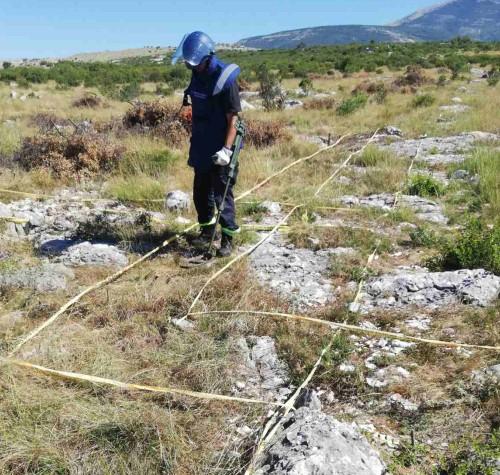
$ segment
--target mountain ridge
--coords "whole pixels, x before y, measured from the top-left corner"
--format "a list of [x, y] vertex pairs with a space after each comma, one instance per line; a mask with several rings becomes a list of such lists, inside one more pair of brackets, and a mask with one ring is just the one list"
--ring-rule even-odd
[[388, 25], [327, 25], [290, 30], [244, 38], [237, 43], [243, 46], [263, 49], [274, 48], [292, 48], [302, 44], [309, 46], [320, 45], [356, 43], [365, 43], [373, 40], [379, 42], [403, 42], [448, 40], [458, 36], [469, 36], [474, 39], [484, 41], [500, 40], [500, 0], [448, 0], [417, 11], [399, 20]]

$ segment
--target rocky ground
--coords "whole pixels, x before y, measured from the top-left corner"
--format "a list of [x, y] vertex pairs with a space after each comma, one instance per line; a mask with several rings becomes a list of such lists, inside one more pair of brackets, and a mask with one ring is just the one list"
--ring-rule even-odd
[[[422, 416], [430, 403], [404, 387], [414, 384], [421, 374], [418, 360], [411, 357], [416, 345], [403, 341], [352, 335], [348, 339], [349, 355], [334, 369], [339, 378], [366, 388], [361, 397], [339, 385], [334, 389], [324, 388], [319, 384], [308, 403], [288, 415], [259, 463], [258, 474], [316, 474], [371, 475], [386, 473], [385, 455], [398, 453], [407, 442], [408, 431], [397, 432], [403, 421]], [[115, 231], [177, 217], [189, 206], [189, 199], [179, 191], [167, 195], [165, 213], [156, 213], [110, 200], [98, 200], [96, 194], [65, 190], [48, 199], [24, 199], [0, 205], [0, 217], [19, 220], [6, 220], [1, 239], [31, 242], [38, 260], [36, 264], [3, 272], [0, 276], [0, 288], [21, 287], [44, 293], [62, 289], [75, 277], [74, 268], [95, 266], [120, 268], [128, 263], [132, 252], [144, 250], [144, 243], [127, 242]], [[348, 307], [361, 326], [427, 336], [439, 325], [442, 337], [455, 338], [457, 329], [441, 323], [445, 311], [492, 306], [500, 295], [500, 277], [481, 269], [434, 272], [421, 266], [397, 265], [386, 255], [376, 271], [368, 276], [358, 301]], [[340, 259], [359, 256], [361, 250], [348, 246], [324, 248], [319, 240], [304, 247], [292, 243], [286, 232], [278, 232], [250, 255], [249, 268], [258, 284], [296, 312], [320, 312], [334, 303], [347, 307], [359, 282], [352, 279], [332, 280], [332, 263]], [[231, 378], [233, 395], [284, 402], [294, 389], [290, 370], [278, 352], [276, 341], [270, 336], [251, 335], [237, 339], [231, 351], [236, 364]], [[490, 134], [475, 132], [452, 137], [432, 137], [405, 139], [394, 133], [385, 135], [377, 145], [400, 156], [415, 158], [435, 173], [433, 168], [461, 162], [476, 141], [498, 139]], [[375, 193], [363, 196], [342, 195], [337, 203], [354, 208], [376, 208], [387, 213], [399, 206], [411, 209], [418, 219], [440, 230], [451, 229], [443, 202], [418, 196], [392, 193]], [[257, 437], [263, 420], [255, 420], [250, 424], [235, 423], [232, 457], [241, 457], [240, 448]], [[477, 388], [498, 380], [498, 364], [467, 374], [465, 379]], [[373, 223], [355, 218], [337, 218], [317, 215], [317, 224], [352, 226], [362, 230], [373, 230]], [[278, 203], [262, 203], [265, 212], [258, 224], [277, 224], [285, 214]], [[461, 366], [478, 355], [471, 351], [453, 351]], [[429, 448], [437, 444], [446, 444], [446, 438], [432, 433], [424, 443]], [[394, 225], [381, 229], [381, 234], [395, 238]], [[448, 176], [444, 173], [441, 180], [468, 179], [466, 175]], [[437, 394], [434, 401], [437, 405], [448, 403]], [[197, 331], [195, 326], [179, 325], [185, 331]], [[373, 316], [391, 316], [389, 324]], [[400, 242], [394, 242], [393, 256], [401, 247]], [[18, 318], [12, 313], [3, 322]], [[10, 256], [0, 254], [0, 261]]]

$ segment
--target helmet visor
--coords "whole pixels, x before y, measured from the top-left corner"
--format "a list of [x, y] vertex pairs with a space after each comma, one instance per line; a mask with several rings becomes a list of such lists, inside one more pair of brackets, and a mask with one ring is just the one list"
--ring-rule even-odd
[[177, 48], [172, 57], [171, 64], [175, 65], [178, 61], [183, 59], [183, 48], [186, 38], [190, 35], [186, 34], [185, 34]]

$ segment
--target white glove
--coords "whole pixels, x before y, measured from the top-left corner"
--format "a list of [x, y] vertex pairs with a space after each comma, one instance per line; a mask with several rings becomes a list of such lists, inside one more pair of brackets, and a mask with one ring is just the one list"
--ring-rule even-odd
[[223, 147], [222, 149], [215, 154], [212, 158], [215, 165], [221, 166], [225, 166], [229, 165], [231, 158], [232, 154], [232, 150], [226, 147]]

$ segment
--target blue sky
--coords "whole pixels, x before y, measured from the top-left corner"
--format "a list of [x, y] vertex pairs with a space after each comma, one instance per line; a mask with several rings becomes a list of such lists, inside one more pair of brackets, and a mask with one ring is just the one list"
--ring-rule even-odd
[[231, 42], [245, 37], [288, 29], [333, 24], [386, 24], [421, 8], [434, 4], [437, 0], [307, 0], [281, 1], [259, 0], [244, 1], [239, 0], [21, 0], [0, 0], [0, 58], [65, 56], [80, 52], [110, 50], [140, 47], [147, 45], [175, 45], [185, 32], [200, 29], [206, 31], [218, 42]]

